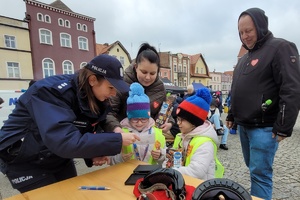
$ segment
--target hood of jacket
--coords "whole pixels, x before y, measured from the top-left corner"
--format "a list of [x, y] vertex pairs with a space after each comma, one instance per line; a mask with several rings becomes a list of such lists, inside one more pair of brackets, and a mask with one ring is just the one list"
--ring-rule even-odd
[[257, 34], [257, 41], [255, 45], [252, 49], [250, 49], [244, 44], [240, 36], [240, 40], [242, 41], [243, 45], [244, 48], [250, 51], [260, 48], [262, 45], [267, 39], [267, 38], [272, 36], [272, 34], [270, 30], [269, 32], [268, 25], [268, 18], [263, 10], [258, 8], [250, 8], [240, 14], [238, 21], [240, 20], [241, 16], [245, 15], [249, 15], [252, 19], [256, 28]]
[[197, 127], [192, 131], [190, 133], [186, 134], [179, 133], [178, 136], [182, 138], [182, 141], [186, 140], [190, 140], [192, 138], [196, 136], [205, 136], [211, 138], [217, 145], [218, 141], [218, 137], [214, 128], [212, 124], [207, 120], [206, 120], [203, 125]]
[[[120, 123], [123, 129], [124, 128], [128, 128], [129, 132], [137, 132], [137, 130], [131, 126], [130, 122], [129, 124], [129, 120], [128, 118], [124, 118]], [[155, 123], [154, 119], [150, 117], [149, 120], [149, 122], [141, 132], [143, 132], [147, 131], [155, 125]]]

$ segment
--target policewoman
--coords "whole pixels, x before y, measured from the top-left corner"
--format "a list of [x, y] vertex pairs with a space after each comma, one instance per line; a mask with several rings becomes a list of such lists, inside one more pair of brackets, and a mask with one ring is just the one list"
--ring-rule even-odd
[[1, 129], [0, 134], [0, 155], [1, 171], [6, 174], [13, 187], [22, 193], [34, 189], [66, 179], [77, 175], [77, 174], [72, 158], [84, 158], [88, 166], [92, 166], [91, 158], [100, 157], [105, 161], [107, 157], [120, 153], [122, 146], [130, 145], [140, 138], [132, 133], [103, 133], [102, 126], [110, 109], [108, 100], [111, 96], [115, 96], [117, 91], [126, 92], [129, 90], [128, 84], [123, 81], [123, 69], [121, 63], [114, 57], [107, 55], [99, 55], [90, 61], [85, 67], [80, 70], [76, 74], [51, 76], [36, 82], [20, 97], [15, 108]]

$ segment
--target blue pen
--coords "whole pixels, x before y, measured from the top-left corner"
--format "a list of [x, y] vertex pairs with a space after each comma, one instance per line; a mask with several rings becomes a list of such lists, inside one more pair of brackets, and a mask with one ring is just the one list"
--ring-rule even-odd
[[110, 188], [109, 187], [101, 186], [80, 186], [79, 189], [82, 190], [110, 190]]

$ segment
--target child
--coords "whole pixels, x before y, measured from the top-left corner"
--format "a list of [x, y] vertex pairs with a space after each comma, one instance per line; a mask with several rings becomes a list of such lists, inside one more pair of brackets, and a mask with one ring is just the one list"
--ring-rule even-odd
[[[140, 141], [138, 141], [131, 145], [127, 146], [123, 146], [121, 153], [115, 156], [110, 157], [110, 163], [111, 165], [126, 161], [130, 159], [135, 159], [153, 164], [162, 164], [165, 158], [164, 153], [163, 155], [162, 150], [165, 146], [165, 138], [162, 133], [162, 130], [154, 127], [155, 123], [154, 119], [150, 117], [150, 101], [148, 96], [144, 92], [144, 88], [138, 83], [132, 83], [130, 87], [129, 96], [127, 100], [127, 118], [123, 119], [120, 123], [124, 132], [134, 133], [140, 137]], [[94, 157], [94, 165], [97, 165], [97, 161]]]
[[215, 98], [212, 98], [212, 100], [210, 104], [210, 108], [208, 116], [208, 120], [212, 123], [217, 133], [217, 135], [222, 135], [221, 142], [219, 148], [224, 150], [228, 150], [227, 143], [227, 138], [229, 133], [229, 129], [227, 128], [225, 124], [224, 125], [220, 118], [220, 113], [218, 108], [217, 110], [217, 104]]
[[177, 134], [174, 142], [173, 149], [178, 149], [182, 148], [182, 166], [178, 168], [174, 168], [183, 174], [204, 180], [210, 179], [223, 176], [224, 168], [218, 160], [216, 156], [217, 148], [216, 144], [218, 140], [217, 134], [212, 125], [207, 119], [209, 109], [211, 100], [211, 96], [209, 90], [206, 88], [200, 88], [194, 95], [189, 97], [179, 104], [177, 111], [177, 120], [181, 133]]

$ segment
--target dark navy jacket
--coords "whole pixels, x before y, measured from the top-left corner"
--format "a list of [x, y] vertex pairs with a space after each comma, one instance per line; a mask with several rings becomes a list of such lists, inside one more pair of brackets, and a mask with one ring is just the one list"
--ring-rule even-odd
[[89, 109], [88, 103], [86, 99], [79, 97], [83, 95], [77, 92], [77, 74], [72, 75], [59, 75], [46, 78], [35, 83], [20, 97], [13, 112], [9, 115], [9, 119], [5, 122], [0, 132], [0, 151], [17, 142], [22, 144], [17, 157], [13, 162], [16, 163], [35, 160], [39, 158], [42, 154], [46, 154], [46, 157], [55, 157], [55, 162], [68, 158], [91, 158], [99, 156], [108, 156], [120, 153], [122, 145], [122, 139], [121, 134], [115, 133], [101, 133], [93, 134], [97, 129], [96, 123], [101, 124], [105, 119], [110, 107], [106, 102], [98, 102], [102, 112], [98, 115], [93, 114]]

